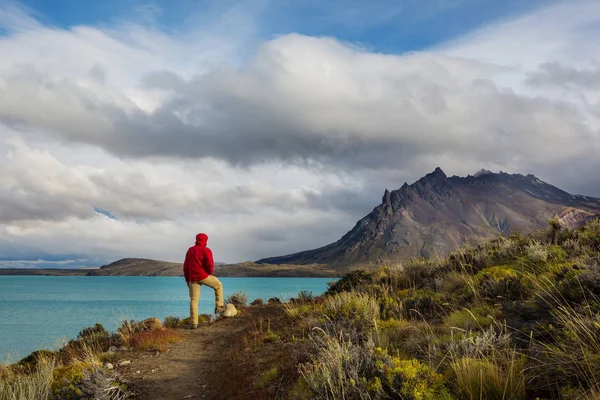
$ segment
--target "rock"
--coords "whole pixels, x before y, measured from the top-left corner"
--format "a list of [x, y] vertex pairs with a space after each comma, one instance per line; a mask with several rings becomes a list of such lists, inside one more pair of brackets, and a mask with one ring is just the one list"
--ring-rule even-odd
[[229, 303], [226, 305], [226, 309], [222, 314], [223, 317], [232, 317], [236, 316], [238, 312], [236, 308], [233, 304]]
[[137, 372], [136, 370], [136, 374], [140, 374], [142, 372], [138, 370]]
[[118, 349], [116, 346], [110, 346], [108, 350], [108, 352], [113, 352], [113, 353], [119, 350]]
[[125, 366], [131, 364], [131, 361], [129, 360], [124, 360], [120, 362], [119, 365], [120, 367]]
[[153, 330], [162, 329], [163, 326], [161, 320], [157, 318], [149, 318], [141, 322], [141, 326], [142, 325], [144, 330], [152, 331]]
[[106, 369], [111, 370], [114, 368], [113, 364], [111, 363], [106, 363], [105, 366]]

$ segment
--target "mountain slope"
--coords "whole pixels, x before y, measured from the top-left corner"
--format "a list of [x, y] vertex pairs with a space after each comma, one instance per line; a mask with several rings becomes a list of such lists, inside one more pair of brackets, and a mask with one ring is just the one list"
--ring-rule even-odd
[[358, 221], [354, 228], [336, 242], [324, 247], [285, 256], [262, 259], [259, 263], [280, 264], [278, 263], [299, 264], [317, 263], [344, 266], [384, 261], [388, 259], [404, 259], [417, 256], [445, 255], [461, 245], [516, 230], [528, 232], [547, 225], [550, 219], [556, 219], [564, 226], [573, 227], [600, 213], [600, 200], [583, 196], [574, 196], [540, 180], [534, 176], [481, 171], [474, 176], [448, 178], [441, 169], [437, 169], [411, 185], [405, 184], [399, 189], [391, 192], [386, 189], [381, 203], [369, 215]]

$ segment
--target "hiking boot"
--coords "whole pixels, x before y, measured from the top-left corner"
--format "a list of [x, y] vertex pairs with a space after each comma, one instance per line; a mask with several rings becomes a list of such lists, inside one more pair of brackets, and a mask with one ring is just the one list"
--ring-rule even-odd
[[222, 305], [224, 306], [217, 306], [215, 309], [215, 314], [221, 314], [226, 311], [226, 306]]

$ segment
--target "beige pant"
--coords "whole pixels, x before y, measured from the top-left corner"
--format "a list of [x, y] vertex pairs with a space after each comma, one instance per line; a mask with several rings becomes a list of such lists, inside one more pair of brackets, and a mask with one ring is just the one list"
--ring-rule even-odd
[[215, 303], [217, 307], [224, 305], [223, 298], [223, 287], [221, 282], [214, 276], [210, 274], [206, 279], [199, 281], [190, 282], [188, 285], [189, 289], [190, 301], [190, 316], [193, 324], [198, 324], [198, 304], [200, 296], [200, 289], [201, 285], [205, 285], [214, 289], [215, 293]]

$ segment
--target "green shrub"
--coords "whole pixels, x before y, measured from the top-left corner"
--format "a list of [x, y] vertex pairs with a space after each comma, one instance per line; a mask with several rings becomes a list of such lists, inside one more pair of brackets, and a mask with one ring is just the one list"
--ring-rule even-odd
[[182, 319], [178, 317], [172, 315], [168, 315], [170, 316], [166, 316], [163, 322], [163, 325], [167, 328], [171, 328], [173, 329], [179, 327]]
[[273, 297], [268, 299], [268, 304], [281, 304], [281, 300], [277, 297]]
[[515, 359], [507, 366], [503, 366], [491, 359], [461, 358], [451, 363], [451, 367], [455, 378], [455, 385], [457, 393], [461, 399], [470, 400], [478, 400], [482, 399], [491, 400], [516, 400], [525, 399], [526, 391], [524, 368], [524, 358]]
[[345, 275], [340, 279], [331, 284], [326, 293], [330, 295], [335, 294], [346, 291], [349, 291], [360, 288], [363, 285], [370, 282], [372, 278], [370, 274], [363, 270], [356, 270], [352, 271]]
[[494, 321], [494, 317], [492, 316], [493, 310], [489, 307], [477, 307], [470, 310], [462, 309], [464, 310], [457, 310], [448, 315], [444, 320], [445, 325], [451, 328], [456, 327], [465, 330], [475, 330], [488, 328]]
[[518, 272], [509, 265], [497, 266], [487, 268], [481, 271], [475, 276], [475, 280], [479, 293], [482, 297], [491, 299], [493, 302], [499, 299], [514, 300], [518, 300], [527, 297], [529, 293], [529, 289], [526, 285], [526, 275]]
[[398, 393], [401, 399], [424, 400], [449, 400], [453, 398], [448, 391], [444, 384], [445, 379], [442, 375], [433, 371], [426, 365], [415, 359], [408, 360], [389, 356], [385, 350], [378, 348], [375, 351], [377, 373], [381, 383], [381, 390], [389, 394]]
[[438, 319], [441, 320], [443, 315], [452, 307], [446, 298], [444, 293], [439, 292], [432, 289], [419, 289], [415, 291], [411, 291], [409, 296], [403, 300], [404, 317], [411, 319], [424, 319], [430, 321]]
[[277, 366], [275, 366], [264, 373], [254, 384], [255, 387], [259, 388], [263, 388], [272, 382], [273, 380], [277, 378], [279, 372]]
[[333, 296], [327, 297], [323, 303], [322, 308], [322, 315], [330, 321], [343, 324], [347, 324], [355, 328], [360, 331], [369, 331], [374, 325], [379, 316], [379, 308], [377, 302], [372, 298], [365, 294], [354, 292], [341, 292]]
[[94, 326], [83, 329], [78, 335], [77, 338], [80, 339], [92, 337], [104, 337], [109, 335], [109, 333], [100, 323], [96, 323]]

